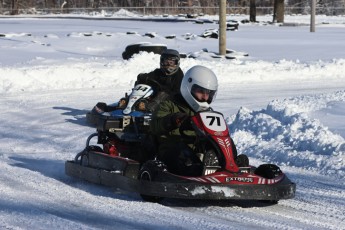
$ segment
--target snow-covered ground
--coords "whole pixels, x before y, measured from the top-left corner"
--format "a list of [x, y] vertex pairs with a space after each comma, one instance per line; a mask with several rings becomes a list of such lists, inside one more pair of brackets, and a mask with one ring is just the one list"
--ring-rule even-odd
[[[199, 35], [209, 28], [217, 28], [217, 24], [196, 24], [192, 22], [170, 22], [31, 18], [0, 18], [0, 132], [0, 229], [273, 229], [345, 229], [345, 89], [345, 17], [317, 17], [316, 33], [309, 33], [309, 26], [282, 26], [263, 23], [272, 19], [266, 16], [257, 18], [262, 23], [250, 24], [240, 24], [239, 31], [227, 31], [227, 47], [233, 50], [237, 59], [211, 58], [210, 52], [218, 52], [218, 40], [188, 35], [192, 38], [186, 41], [186, 34]], [[91, 184], [64, 175], [64, 162], [71, 159], [84, 148], [86, 137], [96, 130], [86, 124], [85, 113], [99, 101], [114, 102], [130, 90], [138, 74], [158, 68], [159, 56], [152, 53], [142, 53], [129, 60], [123, 60], [121, 55], [127, 45], [143, 41], [167, 46], [198, 57], [182, 59], [181, 66], [184, 71], [197, 64], [212, 68], [218, 77], [220, 86], [213, 108], [223, 113], [227, 120], [239, 152], [249, 155], [251, 164], [276, 163], [297, 185], [296, 198], [289, 200], [281, 200], [276, 206], [250, 201], [190, 201], [166, 199], [160, 204], [143, 202], [138, 194], [129, 193]], [[308, 23], [308, 16], [286, 16], [286, 23]], [[151, 38], [143, 35], [148, 32], [154, 32], [157, 37]], [[228, 18], [240, 20], [248, 17], [237, 15]], [[166, 39], [165, 36], [175, 34], [176, 39]], [[129, 31], [138, 33], [129, 35]]]

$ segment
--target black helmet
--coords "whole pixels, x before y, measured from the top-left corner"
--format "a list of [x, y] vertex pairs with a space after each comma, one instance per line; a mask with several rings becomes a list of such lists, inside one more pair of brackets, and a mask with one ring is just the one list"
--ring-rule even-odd
[[179, 68], [180, 62], [180, 56], [179, 52], [173, 49], [167, 49], [161, 54], [160, 61], [160, 67], [163, 72], [167, 75], [171, 75], [177, 72]]

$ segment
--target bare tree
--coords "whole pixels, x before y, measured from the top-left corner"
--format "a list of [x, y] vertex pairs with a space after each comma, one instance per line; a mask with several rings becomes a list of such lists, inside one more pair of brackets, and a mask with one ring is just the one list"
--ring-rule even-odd
[[19, 12], [19, 0], [11, 0], [11, 15], [17, 15]]

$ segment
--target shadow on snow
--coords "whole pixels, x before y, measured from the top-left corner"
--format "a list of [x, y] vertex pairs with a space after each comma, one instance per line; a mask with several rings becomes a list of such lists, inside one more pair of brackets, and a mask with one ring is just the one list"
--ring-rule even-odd
[[61, 110], [66, 111], [60, 114], [71, 117], [64, 120], [67, 122], [83, 126], [94, 127], [86, 122], [86, 113], [90, 111], [86, 110], [84, 110], [76, 109], [68, 107], [58, 107], [56, 106], [52, 108], [56, 110]]

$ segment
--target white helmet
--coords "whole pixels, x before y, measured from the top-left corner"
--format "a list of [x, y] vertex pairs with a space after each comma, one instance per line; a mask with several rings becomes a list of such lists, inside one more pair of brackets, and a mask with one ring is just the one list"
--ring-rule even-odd
[[[213, 100], [215, 99], [218, 86], [217, 78], [213, 71], [208, 68], [203, 66], [197, 65], [188, 70], [184, 76], [181, 85], [180, 90], [183, 97], [189, 105], [193, 110], [195, 112], [203, 111], [208, 109]], [[208, 97], [207, 101], [202, 101], [197, 99], [195, 95], [196, 92], [208, 93]]]

